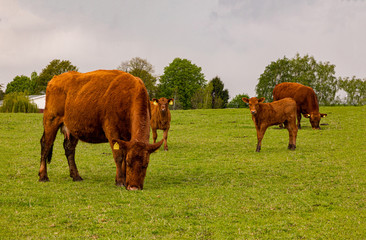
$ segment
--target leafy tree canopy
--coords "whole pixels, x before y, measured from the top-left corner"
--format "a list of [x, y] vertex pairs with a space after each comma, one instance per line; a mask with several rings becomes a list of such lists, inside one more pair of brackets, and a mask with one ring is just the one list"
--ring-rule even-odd
[[5, 94], [3, 90], [2, 91], [3, 86], [4, 85], [0, 84], [0, 100], [2, 100], [3, 99]]
[[192, 96], [196, 93], [198, 89], [203, 88], [206, 82], [202, 69], [194, 64], [189, 60], [185, 59], [175, 58], [171, 64], [164, 69], [164, 74], [160, 77], [159, 94], [161, 96], [168, 97], [172, 97], [175, 99], [176, 105], [180, 105], [184, 109], [188, 109], [192, 108], [192, 104], [191, 100]]
[[239, 94], [235, 96], [228, 104], [228, 108], [247, 108], [248, 106], [248, 104], [242, 101], [243, 96], [244, 97], [249, 98], [248, 94]]
[[31, 78], [28, 77], [24, 75], [18, 76], [15, 77], [12, 82], [8, 83], [7, 86], [5, 93], [8, 94], [8, 93], [17, 92], [25, 92], [29, 94], [34, 94], [36, 90], [36, 82], [38, 78], [38, 76], [36, 72], [34, 72], [31, 74]]
[[216, 76], [216, 77], [212, 79], [209, 83], [209, 85], [212, 85], [211, 98], [211, 108], [223, 108], [227, 105], [229, 98], [229, 93], [227, 89], [224, 89], [224, 85], [220, 78]]
[[339, 78], [338, 83], [339, 88], [344, 90], [347, 93], [346, 102], [347, 105], [365, 105], [366, 103], [366, 79], [362, 80], [357, 78], [354, 76], [352, 79], [348, 78]]
[[318, 97], [319, 103], [325, 105], [331, 104], [335, 101], [335, 97], [337, 90], [337, 80], [335, 76], [335, 66], [326, 61], [326, 63], [318, 62], [311, 56], [306, 55], [302, 58], [298, 53], [292, 60], [285, 57], [283, 59], [279, 59], [266, 67], [264, 73], [261, 74], [259, 81], [256, 87], [256, 94], [260, 97], [265, 97], [268, 101], [272, 101], [273, 99], [272, 93], [275, 86], [276, 85], [283, 82], [296, 82], [313, 88]]
[[40, 93], [41, 92], [45, 92], [48, 83], [54, 76], [59, 75], [65, 72], [72, 71], [78, 71], [77, 67], [71, 64], [71, 62], [67, 60], [63, 60], [55, 59], [56, 60], [52, 60], [44, 69], [43, 68], [38, 78], [37, 83], [37, 87], [36, 91]]
[[118, 69], [129, 73], [135, 76], [141, 78], [144, 83], [146, 87], [150, 97], [151, 98], [155, 97], [157, 89], [156, 82], [157, 82], [157, 78], [153, 75], [154, 73], [154, 69], [152, 65], [146, 59], [138, 58], [140, 57], [135, 57], [128, 61], [123, 62], [116, 68]]
[[12, 92], [10, 93], [5, 95], [3, 103], [3, 106], [0, 108], [0, 112], [16, 113], [20, 112], [27, 113], [35, 113], [39, 111], [36, 105], [36, 104], [30, 102], [30, 101], [26, 93], [20, 92]]

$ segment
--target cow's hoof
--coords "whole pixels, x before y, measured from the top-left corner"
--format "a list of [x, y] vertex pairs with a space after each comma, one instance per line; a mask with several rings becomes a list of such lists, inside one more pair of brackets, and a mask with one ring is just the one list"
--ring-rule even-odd
[[79, 176], [75, 176], [77, 177], [73, 177], [73, 181], [75, 182], [76, 181], [83, 181], [83, 178]]
[[288, 149], [291, 150], [295, 150], [296, 149], [296, 145], [290, 144], [289, 143]]
[[42, 177], [40, 177], [39, 180], [39, 182], [49, 182], [50, 181], [48, 177], [46, 176]]
[[115, 185], [119, 187], [124, 187], [125, 185], [123, 182], [117, 181], [116, 180]]

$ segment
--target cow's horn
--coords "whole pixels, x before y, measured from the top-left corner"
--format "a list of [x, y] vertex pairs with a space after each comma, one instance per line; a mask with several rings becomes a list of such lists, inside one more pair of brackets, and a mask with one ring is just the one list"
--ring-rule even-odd
[[162, 139], [162, 140], [158, 142], [153, 144], [149, 144], [148, 147], [148, 151], [149, 153], [153, 153], [155, 151], [159, 148], [160, 148], [160, 147], [163, 143], [164, 139]]

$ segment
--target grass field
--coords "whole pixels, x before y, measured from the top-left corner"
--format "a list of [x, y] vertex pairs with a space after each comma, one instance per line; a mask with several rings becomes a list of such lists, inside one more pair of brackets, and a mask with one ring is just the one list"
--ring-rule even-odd
[[[169, 152], [162, 151], [152, 154], [143, 191], [128, 191], [114, 185], [115, 166], [109, 145], [79, 143], [76, 154], [76, 162], [84, 182], [72, 182], [62, 146], [63, 136], [59, 133], [55, 143], [53, 159], [48, 169], [49, 183], [38, 183], [38, 175], [40, 156], [40, 139], [43, 131], [41, 114], [0, 114], [0, 239], [366, 239], [366, 107], [321, 107], [321, 112], [327, 113], [328, 117], [322, 120], [322, 131], [312, 130], [307, 119], [302, 120], [303, 129], [298, 132], [296, 151], [287, 151], [288, 131], [270, 127], [264, 137], [260, 154], [256, 152], [256, 132], [248, 109], [196, 110], [172, 111], [172, 122], [168, 140]], [[162, 138], [162, 132], [158, 131], [158, 139]]]

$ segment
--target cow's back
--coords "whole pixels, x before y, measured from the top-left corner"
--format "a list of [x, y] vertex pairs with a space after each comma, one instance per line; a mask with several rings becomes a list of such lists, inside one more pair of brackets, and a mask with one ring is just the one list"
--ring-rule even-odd
[[308, 87], [298, 83], [288, 82], [284, 82], [286, 83], [281, 83], [275, 86], [274, 90], [273, 91], [273, 100], [275, 101], [289, 97], [294, 99], [297, 103], [298, 107], [307, 113], [314, 111], [318, 111], [319, 109], [317, 98], [315, 93], [311, 87]]
[[141, 108], [145, 115], [148, 108], [148, 95], [141, 80], [121, 71], [115, 70], [100, 70], [87, 73], [70, 72], [62, 74], [53, 78], [49, 83], [47, 89], [45, 114], [56, 114], [63, 117], [63, 121], [72, 134], [84, 141], [91, 142], [106, 142], [107, 140], [103, 130], [107, 125], [118, 126], [118, 131], [121, 139], [129, 140], [131, 136], [131, 117], [133, 108], [137, 105], [141, 105]]

